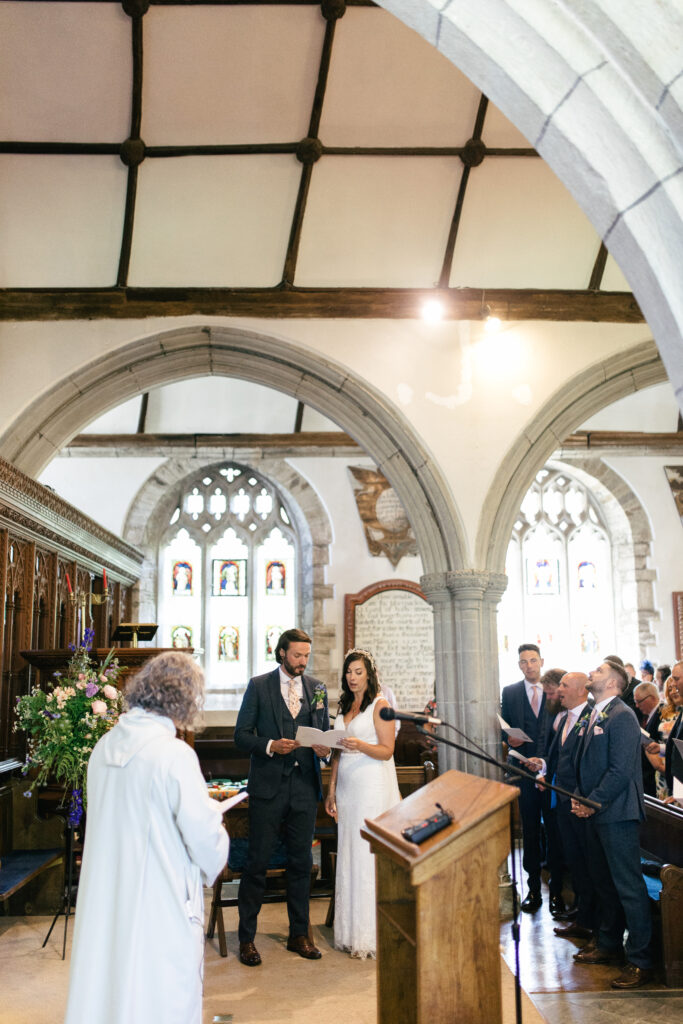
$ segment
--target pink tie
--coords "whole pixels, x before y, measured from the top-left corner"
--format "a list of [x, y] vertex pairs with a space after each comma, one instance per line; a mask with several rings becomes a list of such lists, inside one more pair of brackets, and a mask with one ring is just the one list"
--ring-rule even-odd
[[573, 714], [570, 710], [567, 715], [561, 738], [561, 744], [564, 745], [571, 726], [570, 725], [570, 721], [573, 726]]
[[533, 690], [531, 704], [532, 710], [535, 716], [538, 717], [540, 705], [540, 699], [538, 691], [538, 687], [534, 685]]
[[289, 679], [288, 702], [288, 707], [293, 718], [296, 719], [299, 713], [300, 707], [300, 699], [293, 679]]

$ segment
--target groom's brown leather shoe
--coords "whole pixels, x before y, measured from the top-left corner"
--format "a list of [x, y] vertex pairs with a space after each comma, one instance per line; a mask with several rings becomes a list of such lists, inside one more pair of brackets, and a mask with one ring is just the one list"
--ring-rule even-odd
[[259, 966], [262, 962], [261, 957], [256, 948], [253, 942], [241, 942], [239, 946], [239, 960], [247, 966]]
[[315, 960], [320, 959], [322, 955], [320, 951], [310, 941], [307, 936], [289, 937], [287, 944], [287, 950], [298, 953], [303, 958]]

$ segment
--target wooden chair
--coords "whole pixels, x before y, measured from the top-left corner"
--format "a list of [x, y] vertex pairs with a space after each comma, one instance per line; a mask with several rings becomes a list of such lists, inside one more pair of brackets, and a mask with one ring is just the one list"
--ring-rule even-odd
[[[225, 826], [230, 836], [231, 843], [230, 858], [214, 883], [206, 939], [213, 939], [217, 926], [220, 957], [227, 957], [227, 945], [223, 912], [223, 908], [238, 905], [236, 896], [224, 897], [222, 891], [224, 883], [239, 881], [243, 871], [236, 866], [230, 867], [230, 860], [240, 863], [246, 853], [246, 842], [248, 838], [248, 813], [244, 803], [232, 809], [226, 815]], [[278, 848], [273, 855], [272, 866], [266, 872], [267, 890], [263, 902], [279, 902], [285, 899], [286, 870], [282, 848]], [[311, 890], [319, 872], [317, 865], [313, 865], [311, 871]], [[313, 940], [309, 924], [309, 938]]]

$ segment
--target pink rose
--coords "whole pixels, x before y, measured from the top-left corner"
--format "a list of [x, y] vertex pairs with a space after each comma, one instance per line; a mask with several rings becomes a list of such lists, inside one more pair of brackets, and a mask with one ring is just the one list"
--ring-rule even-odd
[[91, 704], [92, 712], [96, 715], [106, 715], [108, 710], [107, 705], [104, 701], [100, 700], [96, 700]]
[[85, 679], [85, 675], [83, 673], [79, 673], [78, 676], [78, 680], [82, 680], [81, 681]]
[[117, 692], [116, 688], [108, 684], [103, 687], [103, 693], [106, 698], [110, 700], [114, 700], [117, 696]]

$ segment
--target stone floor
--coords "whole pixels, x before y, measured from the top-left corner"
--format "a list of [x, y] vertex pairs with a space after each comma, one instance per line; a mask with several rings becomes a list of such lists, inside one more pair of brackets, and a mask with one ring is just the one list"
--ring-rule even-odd
[[[286, 911], [282, 904], [266, 904], [261, 912], [258, 945], [264, 964], [258, 968], [246, 968], [237, 961], [236, 910], [225, 910], [229, 956], [223, 960], [218, 954], [217, 939], [206, 943], [203, 1024], [301, 1024], [343, 1020], [345, 1024], [376, 1024], [376, 962], [358, 961], [332, 949], [332, 930], [324, 927], [327, 900], [313, 900], [310, 908], [316, 941], [324, 954], [321, 961], [308, 962], [286, 951]], [[40, 949], [51, 919], [42, 917], [0, 918], [0, 1024], [62, 1024], [67, 994], [70, 944], [73, 925], [69, 927], [66, 961], [62, 961], [63, 919], [59, 920], [45, 950]], [[515, 1019], [514, 980], [506, 965], [501, 961], [504, 1024], [513, 1024]], [[543, 1018], [524, 995], [523, 1006], [524, 1024], [543, 1024]]]

